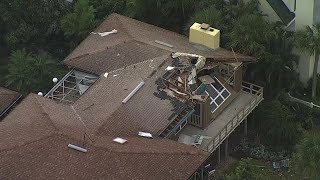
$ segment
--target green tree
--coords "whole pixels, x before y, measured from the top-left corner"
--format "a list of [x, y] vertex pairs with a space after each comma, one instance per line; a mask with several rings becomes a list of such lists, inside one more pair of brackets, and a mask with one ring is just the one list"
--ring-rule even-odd
[[278, 100], [273, 100], [271, 101], [264, 101], [258, 108], [256, 112], [256, 117], [258, 121], [258, 130], [263, 139], [266, 144], [273, 146], [274, 149], [281, 148], [286, 148], [293, 147], [297, 141], [300, 136], [302, 129], [300, 123], [296, 120], [295, 115], [288, 107], [284, 105]]
[[231, 34], [231, 41], [229, 46], [242, 53], [255, 56], [259, 60], [264, 60], [269, 54], [268, 50], [270, 46], [270, 42], [272, 42], [276, 35], [272, 27], [268, 22], [263, 19], [262, 15], [258, 14], [250, 14], [245, 16], [241, 16], [234, 24]]
[[255, 179], [253, 170], [251, 166], [250, 165], [250, 159], [242, 159], [239, 163], [234, 172], [233, 172], [229, 174], [224, 177], [225, 180], [250, 180]]
[[91, 7], [89, 4], [88, 0], [80, 0], [76, 2], [73, 12], [65, 16], [61, 21], [61, 25], [62, 29], [64, 32], [65, 36], [73, 41], [72, 46], [76, 45], [88, 35], [90, 31], [92, 31], [95, 26], [95, 10], [92, 5]]
[[317, 74], [319, 58], [320, 48], [320, 23], [316, 23], [318, 24], [314, 24], [311, 28], [310, 26], [306, 26], [304, 30], [297, 31], [295, 36], [296, 40], [296, 46], [302, 50], [307, 52], [315, 56], [315, 58], [313, 70], [312, 92], [312, 98], [315, 98], [316, 94], [317, 82]]
[[11, 0], [2, 0], [0, 3], [0, 29], [3, 43], [8, 49], [13, 50], [24, 48], [31, 50], [37, 50], [40, 48], [53, 54], [60, 57], [64, 55], [66, 50], [65, 41], [63, 37], [63, 34], [60, 28], [60, 19], [70, 10], [71, 4], [64, 0], [49, 1], [27, 0], [29, 1]]
[[60, 74], [57, 64], [53, 61], [52, 57], [47, 54], [47, 53], [42, 51], [37, 54], [28, 53], [25, 49], [21, 50], [18, 50], [12, 53], [10, 57], [10, 63], [8, 66], [8, 74], [6, 77], [6, 86], [7, 86], [20, 92], [23, 94], [27, 94], [31, 92], [42, 90], [46, 90], [50, 88], [51, 82], [52, 77], [59, 76]]
[[96, 19], [100, 21], [101, 21], [108, 15], [112, 13], [122, 13], [125, 11], [126, 7], [126, 0], [90, 0], [89, 2], [93, 7], [96, 11]]
[[306, 133], [303, 139], [297, 146], [297, 150], [295, 154], [293, 159], [294, 171], [298, 177], [301, 177], [301, 179], [319, 179], [320, 177], [320, 170], [319, 172], [320, 166], [320, 134], [315, 132], [310, 132]]

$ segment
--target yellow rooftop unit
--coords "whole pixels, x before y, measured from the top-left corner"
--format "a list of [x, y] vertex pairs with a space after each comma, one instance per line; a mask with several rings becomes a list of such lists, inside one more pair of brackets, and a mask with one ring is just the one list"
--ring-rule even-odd
[[220, 40], [220, 30], [210, 27], [209, 25], [204, 23], [200, 24], [199, 23], [195, 23], [190, 27], [189, 38], [189, 42], [192, 43], [200, 44], [212, 49], [214, 49], [219, 48]]

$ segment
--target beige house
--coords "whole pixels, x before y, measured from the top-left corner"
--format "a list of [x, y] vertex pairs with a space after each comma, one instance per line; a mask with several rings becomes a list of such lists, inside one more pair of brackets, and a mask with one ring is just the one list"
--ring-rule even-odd
[[[305, 26], [311, 26], [316, 23], [320, 21], [320, 1], [316, 0], [259, 0], [261, 10], [269, 16], [265, 17], [272, 22], [280, 21], [284, 23], [287, 31], [295, 31], [299, 30], [304, 29]], [[313, 74], [314, 56], [306, 53], [296, 49], [294, 52], [300, 56], [299, 63], [297, 66], [297, 70], [300, 75], [300, 79], [305, 85]], [[320, 71], [318, 67], [318, 73]]]

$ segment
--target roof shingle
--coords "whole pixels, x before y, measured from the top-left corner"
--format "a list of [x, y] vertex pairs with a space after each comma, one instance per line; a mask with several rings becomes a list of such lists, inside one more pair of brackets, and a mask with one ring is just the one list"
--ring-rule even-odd
[[0, 88], [0, 117], [3, 114], [6, 109], [20, 97], [20, 94], [17, 92], [1, 87]]
[[[99, 75], [107, 71], [111, 71], [117, 69], [122, 68], [125, 64], [130, 65], [173, 52], [182, 52], [198, 54], [214, 61], [252, 61], [252, 57], [236, 54], [230, 51], [220, 48], [214, 50], [205, 48], [201, 46], [190, 44], [187, 37], [158, 27], [117, 14], [112, 14], [94, 31], [99, 32], [109, 31], [116, 29], [118, 33], [109, 35], [104, 37], [95, 34], [91, 34], [63, 61], [66, 65], [70, 66]], [[155, 40], [167, 43], [173, 46], [172, 48], [156, 43]]]

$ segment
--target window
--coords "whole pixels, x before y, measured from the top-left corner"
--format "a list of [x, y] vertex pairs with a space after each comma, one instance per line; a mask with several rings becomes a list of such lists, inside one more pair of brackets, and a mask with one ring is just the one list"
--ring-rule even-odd
[[215, 83], [209, 84], [206, 88], [205, 93], [210, 96], [211, 101], [210, 104], [210, 108], [212, 113], [214, 113], [217, 108], [231, 95], [229, 91], [222, 85], [218, 79], [214, 77]]

